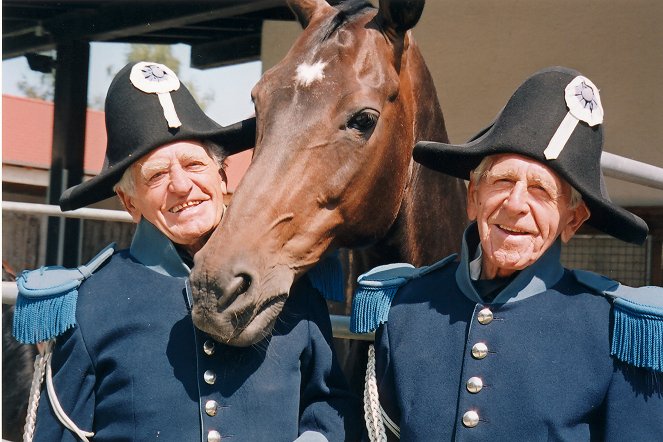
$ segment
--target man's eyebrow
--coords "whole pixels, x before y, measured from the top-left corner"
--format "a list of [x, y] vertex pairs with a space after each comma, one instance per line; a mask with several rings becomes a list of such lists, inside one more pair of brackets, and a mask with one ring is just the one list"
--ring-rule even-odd
[[497, 172], [491, 169], [485, 171], [484, 176], [487, 177], [500, 179], [502, 178], [517, 179], [518, 175], [515, 170], [511, 169], [502, 170]]
[[528, 181], [538, 184], [542, 187], [548, 192], [556, 197], [559, 192], [555, 183], [549, 180], [537, 175], [532, 175], [534, 176], [528, 177]]
[[170, 168], [170, 162], [166, 160], [159, 160], [157, 161], [149, 161], [145, 163], [140, 163], [140, 173], [143, 178], [147, 178], [151, 177], [154, 173], [166, 171]]
[[201, 153], [184, 152], [179, 155], [178, 156], [178, 160], [181, 161], [197, 160], [200, 161], [207, 162], [209, 158], [209, 156], [202, 153]]

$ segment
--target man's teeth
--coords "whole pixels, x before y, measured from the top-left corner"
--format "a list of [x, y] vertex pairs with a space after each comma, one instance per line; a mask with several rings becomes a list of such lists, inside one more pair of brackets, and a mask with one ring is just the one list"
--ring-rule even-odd
[[514, 233], [528, 233], [527, 231], [509, 227], [503, 225], [499, 225], [499, 227], [503, 230]]
[[201, 203], [199, 202], [201, 201], [191, 201], [173, 207], [170, 210], [171, 213], [176, 213], [188, 207], [195, 206]]

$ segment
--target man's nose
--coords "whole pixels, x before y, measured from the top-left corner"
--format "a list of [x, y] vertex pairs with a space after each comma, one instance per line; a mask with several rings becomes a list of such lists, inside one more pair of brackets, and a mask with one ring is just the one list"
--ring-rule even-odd
[[178, 167], [172, 167], [170, 171], [170, 176], [169, 191], [177, 193], [186, 193], [191, 190], [193, 184], [190, 178], [187, 174], [182, 168]]
[[521, 182], [517, 182], [511, 190], [509, 194], [504, 202], [504, 207], [511, 211], [518, 212], [526, 212], [529, 207], [527, 203], [528, 196], [528, 192], [527, 185]]

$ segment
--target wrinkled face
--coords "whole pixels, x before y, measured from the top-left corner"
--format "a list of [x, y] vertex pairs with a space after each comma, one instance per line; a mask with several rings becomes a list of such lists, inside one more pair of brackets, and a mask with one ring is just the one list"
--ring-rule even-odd
[[226, 192], [226, 184], [225, 175], [220, 166], [208, 154], [201, 144], [193, 142], [176, 142], [159, 148], [144, 156], [133, 165], [131, 170], [133, 175], [135, 189], [132, 195], [121, 192], [117, 192], [136, 223], [143, 217], [154, 225], [172, 241], [183, 246], [193, 255], [204, 243], [210, 233], [219, 223], [223, 214], [223, 196]]
[[477, 221], [483, 256], [481, 277], [487, 279], [498, 277], [505, 277], [525, 268], [538, 260], [560, 235], [566, 243], [589, 216], [589, 211], [583, 202], [571, 208], [571, 187], [548, 167], [534, 160], [518, 155], [504, 154], [494, 156], [492, 164], [475, 185], [471, 183], [468, 189], [468, 217]]

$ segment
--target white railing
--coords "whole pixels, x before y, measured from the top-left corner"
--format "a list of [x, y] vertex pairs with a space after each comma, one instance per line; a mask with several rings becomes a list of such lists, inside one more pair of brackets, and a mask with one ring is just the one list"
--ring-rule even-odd
[[606, 152], [602, 152], [601, 165], [604, 175], [610, 177], [638, 184], [645, 186], [663, 190], [663, 168], [662, 168]]
[[[350, 317], [339, 315], [330, 315], [332, 327], [333, 335], [336, 338], [374, 341], [374, 333], [360, 334], [353, 333], [349, 331]], [[2, 303], [11, 305], [15, 304], [18, 290], [15, 282], [10, 282], [2, 281]]]
[[[604, 151], [601, 160], [602, 170], [606, 176], [658, 189], [663, 189], [663, 168], [616, 155]], [[40, 215], [97, 220], [124, 222], [132, 222], [131, 216], [123, 211], [87, 208], [64, 212], [57, 206], [52, 205], [2, 201], [2, 210]], [[373, 334], [356, 334], [349, 331], [349, 316], [331, 315], [333, 333], [335, 337], [350, 339], [373, 340]], [[15, 304], [17, 290], [14, 282], [2, 282], [2, 303], [7, 304]]]

